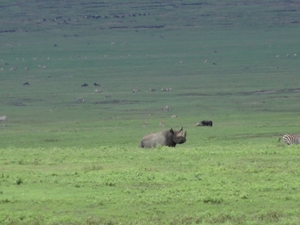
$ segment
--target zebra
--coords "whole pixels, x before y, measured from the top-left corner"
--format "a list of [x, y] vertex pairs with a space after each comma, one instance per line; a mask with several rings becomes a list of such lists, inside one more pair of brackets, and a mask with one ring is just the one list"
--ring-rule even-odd
[[18, 67], [12, 67], [11, 66], [10, 71], [16, 71]]
[[138, 89], [133, 89], [133, 93], [140, 93], [142, 92]]
[[85, 99], [82, 97], [80, 97], [75, 99], [77, 100], [75, 101], [80, 102], [85, 102]]
[[[300, 144], [300, 134], [284, 134], [282, 138], [284, 142], [288, 145], [293, 144]], [[281, 139], [280, 137], [278, 141], [282, 140]]]
[[0, 121], [4, 121], [7, 120], [7, 116], [3, 115], [5, 116], [0, 116]]
[[161, 91], [164, 92], [171, 92], [172, 90], [172, 88], [162, 88]]
[[101, 94], [102, 92], [102, 90], [97, 89], [93, 92], [96, 93], [97, 93]]

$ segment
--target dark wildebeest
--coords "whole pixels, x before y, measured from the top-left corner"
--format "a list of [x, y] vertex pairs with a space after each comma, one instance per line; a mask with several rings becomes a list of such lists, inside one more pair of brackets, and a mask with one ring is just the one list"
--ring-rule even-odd
[[22, 84], [24, 85], [26, 85], [30, 86], [29, 82], [25, 82], [25, 83]]
[[175, 147], [177, 143], [178, 144], [182, 144], [186, 142], [186, 130], [184, 133], [182, 127], [179, 131], [175, 131], [171, 128], [170, 130], [166, 130], [156, 133], [149, 134], [143, 137], [142, 141], [140, 143], [139, 147], [144, 148], [154, 148], [158, 146], [158, 145], [162, 146]]
[[82, 87], [87, 87], [88, 85], [89, 84], [85, 83], [80, 86]]
[[196, 126], [208, 126], [212, 127], [213, 126], [213, 122], [210, 120], [204, 120], [202, 121], [197, 123]]
[[100, 86], [100, 84], [98, 83], [94, 83], [94, 86]]

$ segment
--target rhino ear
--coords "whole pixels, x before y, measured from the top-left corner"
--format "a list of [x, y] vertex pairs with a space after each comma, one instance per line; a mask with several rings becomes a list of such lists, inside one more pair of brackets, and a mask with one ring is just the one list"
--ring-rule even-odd
[[184, 134], [184, 138], [186, 138], [187, 131], [185, 131]]
[[173, 133], [174, 133], [173, 129], [171, 127], [170, 132]]
[[181, 127], [180, 132], [183, 131], [183, 127]]

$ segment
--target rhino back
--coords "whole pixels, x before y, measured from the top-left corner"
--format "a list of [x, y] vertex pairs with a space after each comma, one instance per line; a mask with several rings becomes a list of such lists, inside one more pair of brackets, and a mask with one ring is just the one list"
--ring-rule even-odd
[[152, 134], [145, 135], [140, 144], [140, 147], [145, 148], [154, 148], [159, 145], [163, 146], [166, 145], [166, 135], [164, 131], [156, 133]]

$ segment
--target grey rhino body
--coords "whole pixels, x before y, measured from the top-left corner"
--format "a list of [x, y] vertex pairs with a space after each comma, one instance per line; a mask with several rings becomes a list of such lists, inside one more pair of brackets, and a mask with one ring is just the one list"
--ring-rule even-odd
[[186, 130], [184, 133], [182, 127], [181, 130], [177, 131], [175, 131], [171, 128], [170, 130], [166, 130], [156, 133], [149, 134], [143, 137], [143, 138], [140, 143], [139, 147], [144, 148], [154, 148], [158, 146], [158, 145], [163, 146], [174, 147], [178, 144], [182, 144], [186, 142]]

